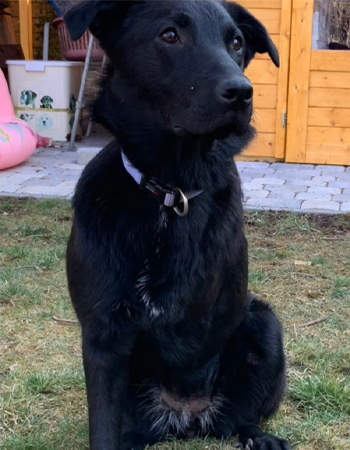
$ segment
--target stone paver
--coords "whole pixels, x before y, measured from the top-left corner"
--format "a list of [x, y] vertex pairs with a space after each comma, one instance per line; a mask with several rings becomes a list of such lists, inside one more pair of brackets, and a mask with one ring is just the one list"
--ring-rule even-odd
[[350, 181], [343, 181], [345, 180], [339, 181], [340, 180], [332, 182], [331, 182], [327, 185], [330, 187], [337, 187], [342, 189], [346, 188], [350, 188]]
[[310, 187], [308, 190], [308, 192], [323, 195], [339, 195], [341, 194], [341, 190], [340, 188], [324, 187]]
[[256, 207], [265, 209], [282, 210], [291, 210], [289, 209], [295, 210], [300, 208], [302, 202], [297, 200], [290, 200], [286, 201], [285, 199], [273, 198], [260, 199], [256, 198], [249, 198], [245, 203], [246, 206], [256, 208]]
[[269, 193], [268, 191], [262, 189], [258, 190], [260, 189], [256, 190], [252, 190], [246, 191], [244, 193], [246, 199], [252, 198], [255, 199], [264, 198], [268, 197]]
[[307, 186], [284, 185], [277, 185], [279, 186], [273, 185], [266, 185], [265, 188], [266, 190], [270, 191], [270, 192], [275, 190], [278, 192], [287, 191], [291, 191], [296, 193], [301, 192], [306, 192], [308, 188]]
[[336, 195], [332, 196], [332, 200], [335, 201], [342, 203], [350, 202], [350, 194], [344, 194], [340, 195]]
[[[249, 209], [289, 210], [302, 212], [327, 213], [350, 213], [350, 167], [303, 164], [292, 164], [260, 162], [236, 162], [242, 181], [242, 187], [244, 195], [244, 206]], [[68, 152], [66, 147], [57, 149], [39, 149], [22, 165], [0, 172], [0, 189], [2, 195], [19, 196], [52, 197], [71, 198], [84, 166], [87, 162], [98, 146], [96, 139], [90, 152]]]
[[[294, 191], [289, 190], [279, 191], [273, 191], [273, 190], [269, 192], [268, 198], [274, 198], [286, 200], [295, 198], [300, 199], [296, 197], [296, 192]], [[265, 192], [264, 190], [260, 192]]]
[[324, 181], [320, 181], [311, 179], [311, 177], [297, 178], [287, 176], [286, 184], [289, 185], [297, 186], [299, 185], [303, 186], [305, 185], [309, 187], [313, 186], [320, 187], [326, 187], [328, 183]]
[[328, 165], [319, 165], [317, 166], [319, 170], [324, 171], [322, 170], [333, 172], [331, 171], [338, 172], [343, 172], [345, 171], [345, 167], [344, 166]]
[[26, 161], [20, 165], [0, 172], [0, 190], [2, 195], [23, 196], [48, 197], [64, 197], [69, 198], [73, 194], [75, 185], [81, 173], [83, 166], [78, 165], [76, 152], [68, 152], [66, 148], [61, 149], [37, 149], [33, 155]]
[[350, 202], [344, 202], [346, 203], [342, 203], [341, 206], [341, 211], [344, 212], [350, 212]]
[[340, 207], [340, 203], [331, 201], [315, 200], [307, 200], [302, 203], [301, 208], [303, 210], [322, 210], [335, 211], [339, 211]]
[[331, 201], [332, 199], [332, 195], [329, 194], [327, 195], [311, 192], [303, 192], [301, 193], [297, 193], [296, 195], [296, 199], [301, 200], [324, 201]]

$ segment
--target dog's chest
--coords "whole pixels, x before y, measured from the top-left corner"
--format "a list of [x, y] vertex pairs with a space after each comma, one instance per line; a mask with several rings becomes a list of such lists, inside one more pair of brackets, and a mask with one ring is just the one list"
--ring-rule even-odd
[[219, 294], [225, 274], [224, 267], [227, 256], [227, 245], [224, 233], [211, 228], [210, 232], [200, 223], [194, 221], [187, 226], [178, 221], [172, 222], [166, 214], [161, 210], [158, 222], [151, 237], [141, 265], [134, 282], [134, 291], [137, 302], [144, 307], [149, 318], [157, 319], [163, 316], [173, 321], [174, 315], [178, 318], [189, 311], [204, 313], [212, 307]]

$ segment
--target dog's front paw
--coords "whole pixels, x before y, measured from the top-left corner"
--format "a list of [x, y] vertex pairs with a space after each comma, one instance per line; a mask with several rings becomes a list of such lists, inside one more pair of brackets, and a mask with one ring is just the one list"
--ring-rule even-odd
[[121, 441], [120, 450], [142, 450], [146, 447], [145, 441], [143, 438], [135, 433], [130, 433], [130, 432], [122, 435]]
[[242, 442], [238, 442], [233, 445], [233, 446], [235, 449], [244, 450], [253, 450], [253, 441], [252, 439], [248, 439], [244, 445]]
[[261, 436], [254, 439], [252, 447], [247, 447], [251, 450], [291, 450], [290, 446], [286, 440], [284, 440], [272, 435], [263, 435], [265, 436]]
[[139, 442], [135, 442], [129, 441], [130, 442], [125, 442], [121, 443], [120, 449], [123, 450], [144, 450], [144, 449], [146, 445], [143, 443]]

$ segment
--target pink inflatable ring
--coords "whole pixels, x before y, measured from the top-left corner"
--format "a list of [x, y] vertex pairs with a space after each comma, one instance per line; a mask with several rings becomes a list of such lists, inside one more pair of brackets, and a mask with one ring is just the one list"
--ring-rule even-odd
[[0, 68], [0, 155], [0, 170], [15, 166], [21, 163], [31, 156], [35, 149], [37, 144], [37, 139], [36, 135], [28, 125], [22, 120], [18, 119], [15, 115], [8, 87], [3, 73]]

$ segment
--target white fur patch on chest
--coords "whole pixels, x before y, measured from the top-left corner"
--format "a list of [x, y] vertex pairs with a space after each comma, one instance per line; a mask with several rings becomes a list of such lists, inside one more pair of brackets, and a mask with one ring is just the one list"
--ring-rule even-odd
[[142, 274], [144, 275], [140, 275], [136, 282], [135, 286], [136, 292], [139, 297], [143, 303], [148, 307], [151, 300], [151, 299], [150, 295], [148, 291], [148, 286], [147, 284], [149, 280], [149, 276], [146, 274]]
[[[146, 258], [135, 284], [136, 295], [145, 305], [151, 318], [154, 319], [158, 318], [164, 312], [163, 308], [155, 307], [157, 306], [151, 304], [152, 300], [149, 288], [150, 274], [149, 276], [150, 269], [150, 265], [149, 260], [150, 259]], [[155, 228], [155, 232], [153, 242], [152, 244], [155, 249], [155, 255], [159, 257], [160, 253], [161, 245], [161, 232], [167, 229], [168, 223], [168, 216], [165, 205], [160, 205], [159, 212], [159, 218]]]
[[148, 259], [146, 259], [142, 269], [136, 282], [135, 287], [136, 293], [138, 297], [145, 305], [147, 311], [152, 319], [155, 319], [165, 312], [163, 309], [157, 307], [151, 303], [152, 301], [148, 286], [150, 279], [149, 273], [150, 269], [149, 263]]
[[186, 431], [191, 428], [193, 421], [199, 423], [199, 430], [200, 434], [207, 434], [210, 430], [216, 417], [221, 414], [220, 410], [225, 400], [218, 395], [211, 398], [207, 397], [195, 396], [187, 398], [181, 398], [160, 387], [153, 387], [148, 394], [148, 401], [143, 402], [145, 406], [143, 408], [146, 414], [150, 416], [152, 423], [152, 430], [163, 435], [174, 434], [176, 435], [181, 433], [186, 434]]

